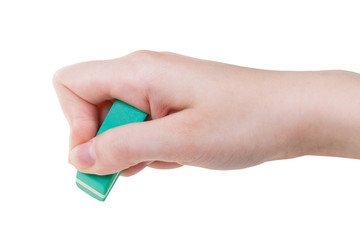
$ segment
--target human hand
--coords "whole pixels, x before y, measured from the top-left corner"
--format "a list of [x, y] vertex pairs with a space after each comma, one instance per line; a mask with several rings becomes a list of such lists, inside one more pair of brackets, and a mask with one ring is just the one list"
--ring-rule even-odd
[[[188, 165], [214, 169], [238, 169], [253, 166], [269, 160], [291, 158], [308, 154], [320, 154], [347, 155], [337, 152], [331, 152], [329, 140], [342, 141], [329, 133], [339, 125], [329, 123], [325, 135], [323, 125], [326, 113], [318, 97], [330, 95], [328, 91], [317, 93], [317, 89], [323, 89], [322, 78], [334, 83], [339, 76], [353, 75], [339, 71], [317, 72], [285, 72], [258, 70], [215, 62], [196, 59], [175, 54], [144, 51], [139, 51], [121, 58], [103, 61], [93, 61], [72, 65], [59, 70], [54, 74], [54, 85], [65, 115], [71, 125], [69, 161], [81, 172], [99, 174], [109, 174], [123, 170], [123, 175], [132, 175], [147, 166], [166, 168]], [[151, 121], [135, 123], [111, 129], [98, 136], [94, 137], [99, 126], [110, 107], [112, 99], [120, 99], [151, 115]]]

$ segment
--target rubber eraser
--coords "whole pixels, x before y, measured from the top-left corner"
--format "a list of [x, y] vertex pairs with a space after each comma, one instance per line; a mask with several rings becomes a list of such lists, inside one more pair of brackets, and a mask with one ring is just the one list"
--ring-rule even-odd
[[[115, 100], [110, 110], [101, 126], [96, 135], [98, 135], [112, 128], [135, 122], [140, 122], [144, 121], [147, 116], [146, 113], [126, 103], [119, 100]], [[103, 201], [106, 199], [121, 172], [116, 173], [108, 175], [101, 175], [88, 174], [77, 171], [76, 183], [79, 188], [91, 196], [98, 200]]]

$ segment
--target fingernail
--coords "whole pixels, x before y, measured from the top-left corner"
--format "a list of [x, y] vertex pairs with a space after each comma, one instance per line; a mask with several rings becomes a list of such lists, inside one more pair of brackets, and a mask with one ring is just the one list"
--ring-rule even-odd
[[70, 163], [76, 167], [77, 168], [88, 168], [95, 164], [96, 161], [92, 141], [85, 143], [78, 146], [71, 151], [69, 159]]

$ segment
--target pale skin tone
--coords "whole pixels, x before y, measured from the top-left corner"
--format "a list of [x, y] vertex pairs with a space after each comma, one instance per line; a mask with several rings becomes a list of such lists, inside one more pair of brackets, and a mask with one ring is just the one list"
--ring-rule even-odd
[[[259, 70], [192, 58], [176, 54], [147, 51], [139, 51], [120, 58], [103, 61], [94, 61], [81, 63], [62, 68], [55, 73], [53, 81], [61, 106], [70, 125], [70, 145], [69, 162], [82, 172], [104, 175], [124, 170], [122, 176], [130, 176], [140, 171], [147, 166], [158, 168], [171, 168], [187, 165], [220, 170], [239, 169], [257, 165], [270, 160], [287, 159], [307, 155], [321, 155], [354, 158], [360, 158], [360, 74], [346, 71], [306, 71], [300, 72]], [[138, 108], [151, 116], [147, 122], [130, 124], [112, 129], [98, 136], [94, 137], [114, 99], [120, 99]]]

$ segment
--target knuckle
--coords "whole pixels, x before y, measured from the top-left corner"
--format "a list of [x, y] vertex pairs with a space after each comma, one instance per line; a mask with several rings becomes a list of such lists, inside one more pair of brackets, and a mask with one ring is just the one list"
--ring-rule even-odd
[[80, 64], [72, 64], [74, 65], [69, 65], [61, 68], [55, 71], [55, 72], [52, 79], [54, 86], [59, 85], [65, 84], [65, 82], [69, 80], [70, 73], [72, 72], [74, 67], [75, 67]]
[[166, 56], [177, 56], [179, 55], [173, 52], [167, 51], [162, 51], [161, 53]]
[[139, 50], [137, 51], [132, 53], [128, 55], [129, 60], [132, 62], [141, 69], [146, 69], [151, 72], [158, 72], [156, 71], [162, 68], [162, 67], [166, 62], [167, 54], [160, 52], [151, 51], [147, 50]]
[[63, 78], [63, 68], [62, 68], [58, 70], [53, 74], [52, 81], [54, 86], [59, 85], [57, 84], [61, 83], [61, 79]]
[[160, 57], [162, 53], [148, 50], [138, 50], [128, 55], [130, 57], [140, 61], [145, 61], [152, 60], [156, 59]]
[[134, 73], [133, 79], [136, 79], [141, 82], [145, 89], [148, 89], [152, 87], [155, 81], [155, 85], [157, 85], [158, 80], [162, 79], [166, 71], [168, 62], [168, 54], [166, 53], [152, 51], [146, 50], [139, 50], [130, 54], [126, 57], [132, 68]]

